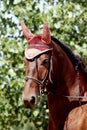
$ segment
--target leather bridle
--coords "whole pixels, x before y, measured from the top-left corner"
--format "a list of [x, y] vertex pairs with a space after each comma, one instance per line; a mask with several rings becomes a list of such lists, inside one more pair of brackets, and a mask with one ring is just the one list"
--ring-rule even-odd
[[[52, 55], [50, 58], [49, 69], [47, 71], [45, 76], [43, 80], [40, 80], [34, 77], [30, 76], [26, 76], [25, 79], [26, 83], [28, 80], [32, 80], [38, 84], [39, 84], [40, 88], [41, 88], [40, 93], [43, 94], [44, 94], [44, 90], [45, 88], [48, 84], [50, 79], [49, 80], [51, 72], [51, 67]], [[38, 73], [39, 73], [38, 70], [38, 65], [37, 61], [38, 57], [37, 56], [35, 57], [36, 63], [36, 68]]]
[[[78, 99], [80, 105], [81, 103], [81, 99], [83, 98], [87, 98], [87, 96], [82, 96], [82, 90], [81, 86], [80, 79], [79, 67], [78, 66], [80, 65], [76, 64], [75, 69], [75, 70], [77, 74], [78, 83], [79, 87], [79, 95], [78, 96], [74, 96], [60, 95], [58, 93], [48, 92], [44, 92], [45, 87], [48, 85], [49, 81], [52, 83], [54, 82], [51, 80], [50, 79], [51, 75], [52, 61], [52, 56], [51, 54], [50, 60], [49, 69], [48, 69], [46, 74], [43, 80], [42, 81], [38, 79], [37, 79], [34, 77], [30, 76], [26, 76], [25, 80], [28, 81], [28, 80], [32, 80], [38, 84], [39, 84], [40, 88], [41, 88], [40, 93], [42, 94], [46, 93], [48, 95], [61, 96], [68, 98], [74, 98]], [[35, 57], [36, 61], [36, 66], [38, 66], [37, 61], [38, 56], [37, 58], [37, 56]], [[37, 70], [38, 72], [38, 69]]]

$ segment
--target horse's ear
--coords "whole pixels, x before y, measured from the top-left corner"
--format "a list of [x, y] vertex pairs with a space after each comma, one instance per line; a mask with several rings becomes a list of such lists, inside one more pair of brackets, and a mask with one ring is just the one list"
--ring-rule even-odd
[[34, 35], [31, 33], [30, 29], [29, 31], [28, 29], [24, 23], [23, 21], [21, 24], [21, 25], [23, 32], [24, 35], [28, 42]]
[[51, 42], [51, 35], [50, 30], [47, 23], [44, 23], [43, 29], [42, 40], [43, 40], [48, 44], [52, 43]]

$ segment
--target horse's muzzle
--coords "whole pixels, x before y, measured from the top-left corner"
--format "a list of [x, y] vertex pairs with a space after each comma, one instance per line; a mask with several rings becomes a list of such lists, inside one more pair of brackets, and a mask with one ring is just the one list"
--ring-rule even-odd
[[23, 99], [23, 103], [26, 108], [31, 108], [31, 110], [34, 106], [35, 108], [36, 100], [34, 96], [30, 96], [32, 97], [29, 99]]

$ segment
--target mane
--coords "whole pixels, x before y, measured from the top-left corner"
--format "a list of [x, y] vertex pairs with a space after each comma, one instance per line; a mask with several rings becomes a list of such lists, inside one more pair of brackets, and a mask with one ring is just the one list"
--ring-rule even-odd
[[57, 39], [52, 36], [51, 37], [51, 38], [54, 42], [60, 46], [67, 55], [71, 62], [73, 66], [75, 71], [76, 71], [77, 68], [76, 68], [78, 65], [78, 70], [83, 73], [84, 78], [87, 83], [87, 72], [86, 67], [82, 59], [79, 55], [75, 55], [70, 48], [71, 47], [69, 47], [65, 44], [61, 42]]

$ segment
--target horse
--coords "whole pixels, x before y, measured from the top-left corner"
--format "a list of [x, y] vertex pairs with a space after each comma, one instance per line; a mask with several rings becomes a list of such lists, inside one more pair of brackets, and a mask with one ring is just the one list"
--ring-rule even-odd
[[70, 114], [69, 112], [66, 122], [65, 120], [64, 130], [87, 130], [87, 104], [83, 105], [82, 105], [78, 107], [77, 107], [70, 111]]
[[28, 46], [25, 50], [24, 63], [25, 63], [26, 75], [24, 87], [23, 96], [22, 94], [23, 102], [26, 108], [34, 108], [37, 104], [38, 100], [42, 93], [44, 93], [44, 89], [46, 89], [47, 98], [47, 102], [49, 111], [49, 117], [48, 130], [63, 130], [65, 122], [69, 112], [73, 109], [83, 104], [87, 103], [87, 72], [86, 67], [83, 61], [80, 56], [74, 54], [70, 48], [65, 44], [61, 42], [57, 39], [55, 37], [51, 36], [51, 32], [49, 27], [47, 23], [44, 23], [43, 27], [43, 31], [42, 34], [34, 35], [26, 26], [23, 22], [22, 22], [21, 26], [23, 31], [24, 36], [27, 40]]

